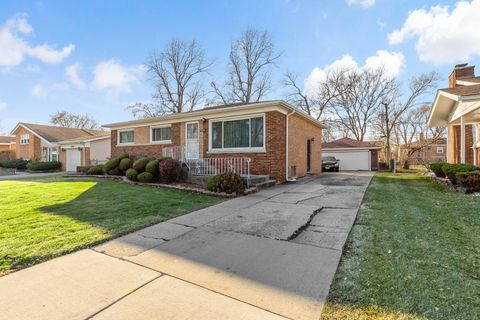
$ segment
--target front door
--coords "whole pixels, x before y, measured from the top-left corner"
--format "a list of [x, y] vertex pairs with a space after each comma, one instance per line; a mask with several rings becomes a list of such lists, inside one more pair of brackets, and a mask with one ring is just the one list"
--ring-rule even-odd
[[66, 171], [69, 172], [76, 172], [77, 168], [76, 167], [81, 165], [81, 151], [77, 149], [67, 149], [66, 152]]
[[190, 123], [186, 123], [186, 159], [198, 159], [199, 157], [199, 143], [198, 122], [194, 122]]
[[309, 138], [307, 141], [307, 173], [309, 173], [311, 169], [311, 141]]

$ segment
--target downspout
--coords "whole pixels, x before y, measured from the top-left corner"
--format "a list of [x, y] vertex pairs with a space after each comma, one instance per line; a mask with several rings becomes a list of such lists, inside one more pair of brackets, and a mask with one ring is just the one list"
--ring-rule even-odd
[[286, 119], [286, 181], [288, 182], [292, 182], [297, 180], [294, 177], [293, 179], [289, 178], [289, 117], [297, 111], [293, 110], [292, 111], [292, 112], [287, 114]]

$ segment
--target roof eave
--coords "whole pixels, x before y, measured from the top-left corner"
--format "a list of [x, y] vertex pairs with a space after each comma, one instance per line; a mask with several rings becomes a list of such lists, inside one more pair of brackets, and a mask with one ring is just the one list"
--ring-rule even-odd
[[[277, 106], [279, 105], [288, 110], [293, 111], [301, 116], [307, 120], [313, 123], [323, 129], [327, 127], [317, 120], [310, 116], [300, 111], [292, 106], [286, 102], [281, 100], [272, 101], [256, 103], [249, 105], [242, 105], [220, 109], [214, 109], [200, 110], [195, 112], [194, 116], [202, 116], [220, 113], [227, 111], [249, 110], [254, 109], [260, 107]], [[185, 113], [170, 114], [159, 117], [153, 117], [151, 118], [134, 120], [122, 122], [106, 124], [102, 125], [102, 127], [113, 129], [118, 128], [140, 124], [145, 124], [159, 122], [159, 121], [174, 120], [191, 117], [193, 113]]]

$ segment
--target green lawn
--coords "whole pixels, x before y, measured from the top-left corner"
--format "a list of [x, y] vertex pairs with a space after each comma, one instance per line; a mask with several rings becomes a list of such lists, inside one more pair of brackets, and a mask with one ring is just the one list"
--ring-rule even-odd
[[480, 197], [467, 196], [456, 193], [420, 174], [402, 174], [396, 175], [385, 173], [376, 175], [368, 189], [356, 223], [350, 235], [346, 249], [333, 283], [322, 319], [480, 319]]
[[145, 186], [136, 186], [110, 180], [51, 177], [13, 181], [0, 181], [0, 275], [67, 253], [71, 252], [144, 227], [217, 203], [222, 200], [213, 197]]

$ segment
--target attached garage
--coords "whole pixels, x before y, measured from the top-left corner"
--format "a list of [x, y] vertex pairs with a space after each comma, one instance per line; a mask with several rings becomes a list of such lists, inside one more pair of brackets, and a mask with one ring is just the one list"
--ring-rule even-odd
[[372, 142], [358, 141], [348, 138], [345, 138], [337, 140], [331, 142], [322, 144], [322, 157], [332, 156], [339, 160], [339, 167], [340, 171], [373, 171], [378, 169], [378, 154], [380, 147], [376, 146]]

